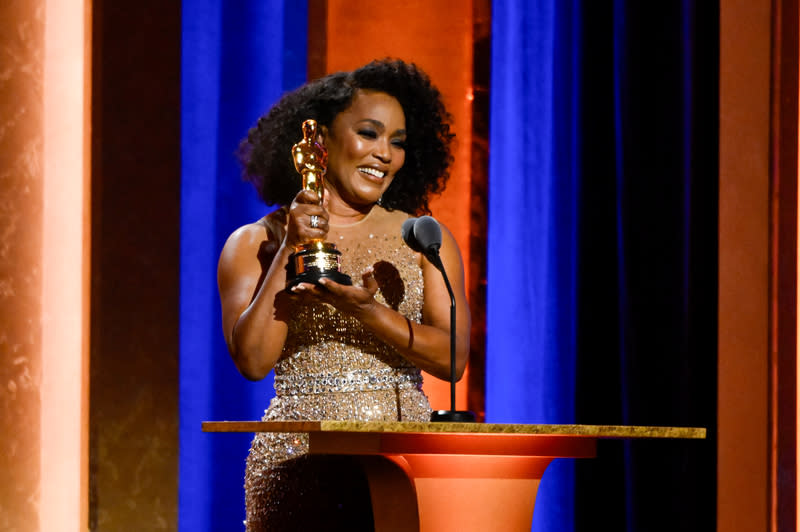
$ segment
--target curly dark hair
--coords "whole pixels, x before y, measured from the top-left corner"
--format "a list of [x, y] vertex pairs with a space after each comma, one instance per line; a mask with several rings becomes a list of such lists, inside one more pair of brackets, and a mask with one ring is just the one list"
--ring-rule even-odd
[[428, 76], [414, 64], [391, 59], [372, 62], [352, 72], [338, 72], [310, 82], [285, 95], [249, 130], [248, 135], [241, 143], [237, 154], [242, 165], [244, 179], [253, 185], [266, 205], [289, 205], [301, 187], [301, 178], [295, 170], [290, 148], [298, 141], [303, 120], [314, 119], [321, 125], [330, 127], [335, 117], [351, 105], [358, 89], [373, 90], [387, 93], [398, 100], [405, 114], [407, 133], [405, 163], [381, 198], [381, 205], [390, 210], [396, 209], [413, 214], [429, 213], [429, 198], [444, 189], [452, 160], [450, 145], [454, 136], [450, 130], [451, 117], [444, 107], [439, 90], [432, 84]]

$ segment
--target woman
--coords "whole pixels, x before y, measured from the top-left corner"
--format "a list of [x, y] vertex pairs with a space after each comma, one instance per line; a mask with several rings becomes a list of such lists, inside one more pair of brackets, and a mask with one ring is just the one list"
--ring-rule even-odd
[[[349, 73], [337, 73], [309, 83], [283, 97], [251, 131], [241, 146], [245, 177], [255, 185], [265, 203], [283, 205], [277, 211], [232, 233], [222, 251], [218, 273], [225, 339], [234, 362], [244, 377], [258, 381], [274, 369], [276, 395], [262, 419], [429, 420], [430, 406], [421, 389], [420, 369], [446, 380], [450, 375], [449, 297], [440, 273], [426, 259], [403, 244], [400, 227], [410, 214], [427, 213], [429, 196], [442, 190], [448, 174], [452, 136], [440, 94], [421, 70], [403, 61], [376, 61]], [[330, 497], [328, 482], [337, 485], [350, 470], [329, 459], [325, 467], [312, 467], [305, 437], [289, 434], [260, 434], [255, 437], [248, 459], [246, 481], [248, 530], [308, 529], [310, 519], [319, 517], [327, 529], [336, 529], [335, 519], [349, 529], [357, 529], [359, 516], [370, 515], [352, 501]], [[315, 239], [335, 243], [342, 254], [342, 271], [354, 278], [352, 287], [322, 279], [319, 286], [303, 282], [287, 290], [286, 266], [295, 247]], [[307, 118], [318, 121], [319, 141], [328, 151], [322, 204], [315, 192], [303, 190], [290, 153], [301, 136], [301, 125]], [[457, 377], [463, 372], [468, 352], [469, 313], [465, 296], [463, 267], [457, 245], [449, 230], [443, 229], [441, 258], [455, 291], [458, 312], [456, 337]]]

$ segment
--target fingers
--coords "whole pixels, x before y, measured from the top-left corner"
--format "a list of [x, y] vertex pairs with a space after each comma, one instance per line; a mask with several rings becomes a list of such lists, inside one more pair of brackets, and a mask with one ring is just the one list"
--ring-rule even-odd
[[362, 273], [362, 283], [365, 289], [373, 296], [376, 294], [379, 287], [378, 283], [374, 276], [374, 270], [371, 266]]
[[324, 221], [327, 230], [328, 218], [328, 213], [326, 209], [317, 202], [318, 197], [313, 191], [305, 190], [301, 190], [296, 196], [290, 207], [290, 215], [305, 224], [311, 226], [311, 217], [314, 216], [318, 217], [318, 222]]
[[323, 278], [318, 281], [319, 285], [308, 283], [301, 283], [292, 288], [291, 292], [307, 301], [315, 301], [329, 304], [346, 314], [358, 317], [369, 311], [375, 303], [374, 290], [377, 286], [376, 280], [367, 278], [365, 286], [344, 285], [327, 278]]
[[332, 304], [338, 296], [330, 289], [332, 284], [335, 291], [340, 285], [330, 281], [331, 285], [327, 285], [328, 279], [320, 279], [319, 285], [305, 282], [297, 284], [290, 289], [290, 292], [305, 302], [318, 302]]
[[306, 189], [302, 189], [294, 198], [294, 202], [300, 204], [309, 204], [318, 205], [320, 204], [319, 197], [314, 191]]
[[324, 302], [328, 302], [332, 304], [336, 301], [344, 298], [351, 299], [354, 297], [354, 292], [358, 291], [358, 287], [340, 284], [328, 278], [319, 278], [317, 285], [309, 283], [301, 283], [296, 286], [296, 292], [313, 295]]
[[343, 295], [345, 287], [329, 279], [325, 278], [321, 278], [318, 283], [329, 293], [333, 295], [338, 297]]
[[329, 221], [327, 217], [327, 213], [322, 214], [318, 214], [308, 213], [307, 216], [307, 221], [309, 229], [316, 229], [321, 231], [325, 234], [327, 234], [329, 227]]
[[307, 297], [319, 297], [321, 293], [320, 288], [315, 285], [311, 283], [307, 283], [303, 282], [293, 286], [290, 290], [293, 294], [300, 296]]
[[329, 229], [329, 217], [327, 211], [318, 202], [318, 196], [311, 190], [301, 190], [296, 196], [289, 209], [286, 243], [293, 246], [301, 245], [313, 240], [324, 239]]

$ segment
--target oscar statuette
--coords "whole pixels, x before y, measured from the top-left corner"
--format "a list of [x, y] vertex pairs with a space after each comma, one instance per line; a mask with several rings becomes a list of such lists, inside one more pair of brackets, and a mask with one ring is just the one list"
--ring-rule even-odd
[[[287, 289], [303, 282], [318, 284], [319, 279], [326, 278], [343, 285], [352, 285], [351, 278], [340, 271], [340, 261], [341, 253], [333, 243], [324, 242], [319, 239], [295, 247], [287, 266]], [[327, 167], [327, 150], [317, 140], [317, 124], [315, 120], [306, 120], [302, 125], [303, 139], [292, 147], [292, 155], [296, 169], [302, 177], [302, 189], [314, 191], [318, 195], [320, 205], [322, 205], [324, 193], [323, 180]]]

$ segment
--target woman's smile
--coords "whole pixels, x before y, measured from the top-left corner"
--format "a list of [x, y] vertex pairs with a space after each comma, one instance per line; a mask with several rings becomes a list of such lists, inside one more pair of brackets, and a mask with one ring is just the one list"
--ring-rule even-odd
[[386, 176], [386, 172], [374, 168], [368, 167], [360, 167], [358, 170], [363, 173], [373, 176], [381, 180]]

